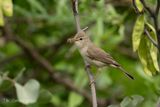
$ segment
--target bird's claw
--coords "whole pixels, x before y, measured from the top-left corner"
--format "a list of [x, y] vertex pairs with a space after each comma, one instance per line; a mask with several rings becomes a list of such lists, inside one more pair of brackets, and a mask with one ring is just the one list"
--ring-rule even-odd
[[90, 85], [91, 87], [91, 85], [96, 83], [94, 79], [90, 82], [89, 86]]
[[91, 67], [88, 63], [85, 67], [85, 71], [86, 70]]

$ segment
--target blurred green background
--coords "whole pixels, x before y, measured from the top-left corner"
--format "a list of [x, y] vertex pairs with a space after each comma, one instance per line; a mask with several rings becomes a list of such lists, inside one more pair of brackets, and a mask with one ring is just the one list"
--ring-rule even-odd
[[[130, 73], [135, 77], [134, 81], [127, 78], [118, 70], [113, 68], [106, 68], [102, 69], [100, 74], [96, 80], [97, 97], [107, 102], [107, 104], [101, 106], [108, 107], [155, 107], [158, 103], [160, 92], [160, 76], [149, 77], [144, 73], [141, 65], [136, 53], [132, 52], [132, 42], [131, 37], [133, 28], [137, 15], [132, 7], [131, 0], [79, 0], [79, 9], [81, 25], [82, 28], [89, 27], [87, 33], [96, 45], [102, 48], [109, 53]], [[46, 59], [50, 62], [55, 71], [62, 75], [60, 79], [64, 79], [63, 77], [67, 76], [75, 85], [79, 90], [83, 89], [90, 95], [90, 89], [87, 75], [84, 69], [84, 63], [79, 53], [73, 45], [67, 43], [67, 38], [74, 36], [76, 32], [74, 19], [70, 0], [13, 0], [14, 12], [14, 16], [6, 19], [14, 35], [22, 39], [26, 42], [42, 55]], [[7, 41], [3, 35], [3, 31], [1, 28], [0, 35], [0, 70], [1, 74], [8, 73], [8, 77], [13, 78], [18, 77], [17, 83], [24, 84], [31, 79], [35, 79], [40, 85], [40, 91], [38, 99], [34, 104], [24, 105], [19, 103], [14, 85], [6, 81], [1, 83], [0, 90], [0, 107], [90, 107], [91, 103], [81, 94], [77, 94], [73, 89], [66, 88], [64, 84], [57, 83], [52, 79], [50, 74], [39, 64], [32, 57], [28, 56], [26, 52], [13, 41]], [[151, 5], [155, 3], [155, 0], [149, 0]], [[96, 73], [96, 68], [91, 69], [95, 75]]]

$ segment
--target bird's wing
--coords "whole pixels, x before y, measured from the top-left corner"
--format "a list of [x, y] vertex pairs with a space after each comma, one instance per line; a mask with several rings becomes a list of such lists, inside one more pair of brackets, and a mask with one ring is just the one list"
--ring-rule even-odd
[[93, 60], [95, 60], [100, 61], [109, 65], [113, 65], [118, 67], [119, 66], [120, 66], [110, 55], [103, 50], [99, 48], [93, 44], [91, 45], [90, 45], [87, 51], [88, 57], [92, 59]]

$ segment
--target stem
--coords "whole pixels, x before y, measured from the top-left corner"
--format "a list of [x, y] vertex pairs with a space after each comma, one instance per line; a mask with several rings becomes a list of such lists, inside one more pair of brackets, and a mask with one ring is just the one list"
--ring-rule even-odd
[[158, 48], [158, 46], [157, 42], [153, 40], [153, 39], [150, 35], [147, 29], [145, 27], [144, 31], [148, 38], [153, 44], [154, 46]]
[[158, 18], [158, 16], [160, 8], [160, 0], [157, 0], [156, 12], [155, 12]]
[[81, 30], [80, 25], [80, 20], [78, 12], [78, 0], [71, 0], [72, 4], [72, 7], [75, 20], [76, 24], [77, 32], [79, 32]]
[[97, 103], [96, 94], [95, 82], [93, 81], [95, 81], [93, 76], [90, 70], [90, 65], [86, 62], [85, 61], [86, 71], [88, 75], [88, 79], [89, 78], [91, 85], [90, 83], [92, 97], [92, 103], [93, 107], [97, 107]]
[[[97, 107], [97, 103], [96, 92], [95, 83], [93, 82], [94, 80], [94, 78], [91, 72], [90, 67], [86, 67], [88, 66], [88, 62], [87, 64], [86, 61], [84, 61], [85, 63], [87, 75], [88, 75], [91, 87], [92, 101], [92, 107]], [[73, 13], [75, 18], [77, 32], [82, 31], [80, 30], [84, 30], [80, 28], [80, 20], [78, 12], [78, 0], [71, 0], [72, 4]]]

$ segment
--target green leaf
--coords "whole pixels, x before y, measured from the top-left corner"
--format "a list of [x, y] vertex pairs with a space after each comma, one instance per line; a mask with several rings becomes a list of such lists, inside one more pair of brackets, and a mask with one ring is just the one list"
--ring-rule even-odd
[[125, 97], [121, 103], [120, 102], [120, 107], [137, 107], [141, 104], [144, 99], [142, 96], [138, 95], [133, 95], [130, 97]]
[[143, 10], [143, 4], [139, 1], [141, 0], [135, 0], [135, 2], [139, 12], [142, 12]]
[[153, 61], [151, 57], [150, 50], [150, 45], [151, 43], [146, 36], [147, 35], [143, 35], [143, 37], [141, 41], [140, 45], [138, 49], [138, 55], [143, 66], [144, 70], [146, 74], [152, 76], [152, 74], [156, 74], [156, 70], [157, 71], [154, 66]]
[[23, 74], [26, 69], [25, 67], [21, 69], [18, 74], [14, 79], [16, 81], [17, 81], [21, 78]]
[[[0, 6], [0, 26], [4, 26], [4, 18], [2, 10], [1, 5]], [[0, 0], [0, 3], [3, 1]]]
[[71, 92], [69, 96], [69, 98], [68, 107], [77, 107], [82, 103], [83, 99], [83, 97], [74, 92]]
[[2, 6], [3, 12], [6, 16], [11, 17], [13, 14], [13, 5], [12, 0], [3, 0]]
[[57, 107], [59, 107], [60, 106], [62, 101], [59, 96], [55, 95], [53, 97], [52, 95], [51, 103], [55, 105]]
[[50, 102], [52, 97], [52, 93], [47, 90], [44, 89], [40, 91], [39, 97], [37, 102], [41, 103], [39, 104], [44, 104]]
[[125, 97], [121, 103], [120, 102], [120, 107], [130, 107], [131, 105], [132, 99], [129, 97]]
[[132, 37], [133, 49], [133, 51], [136, 51], [138, 49], [141, 39], [142, 33], [143, 35], [144, 27], [144, 15], [140, 15], [140, 17], [139, 15], [134, 26]]
[[15, 83], [16, 93], [17, 93], [18, 101], [26, 105], [34, 103], [37, 101], [39, 95], [39, 91], [40, 85], [38, 81], [31, 79], [33, 80], [30, 80], [23, 86], [17, 83]]
[[[157, 47], [154, 46], [152, 43], [150, 43], [150, 54], [151, 54], [151, 57], [153, 61], [154, 66], [157, 71], [159, 71], [158, 61], [157, 58], [158, 56], [157, 55], [158, 55], [158, 50]], [[153, 40], [157, 42], [156, 32], [154, 28], [151, 24], [148, 23], [146, 23], [149, 33]], [[151, 42], [151, 41], [150, 41]], [[158, 43], [157, 44], [158, 44]]]
[[131, 96], [132, 100], [132, 103], [134, 107], [136, 107], [143, 102], [141, 101], [144, 101], [144, 98], [142, 96], [138, 95], [133, 95]]

